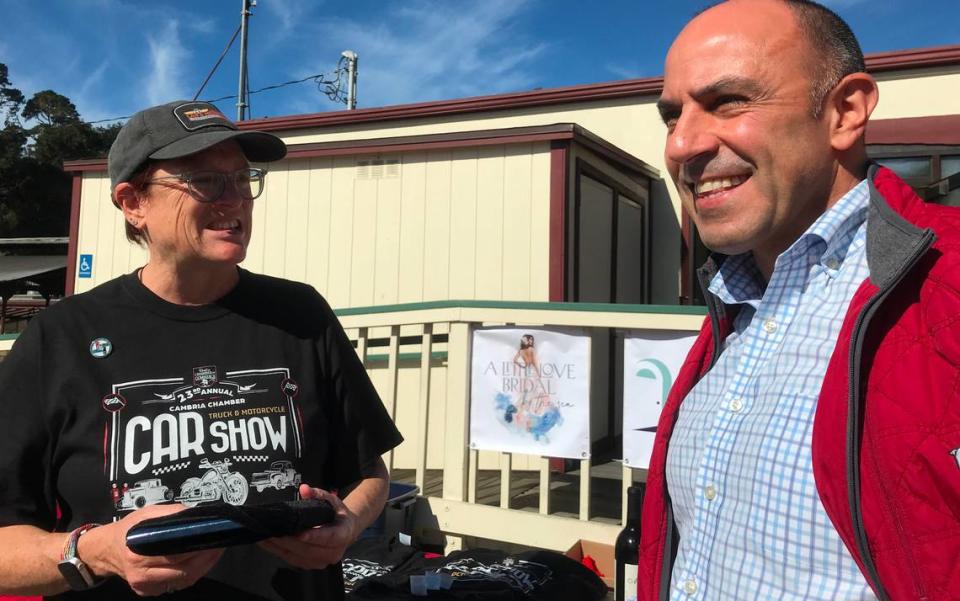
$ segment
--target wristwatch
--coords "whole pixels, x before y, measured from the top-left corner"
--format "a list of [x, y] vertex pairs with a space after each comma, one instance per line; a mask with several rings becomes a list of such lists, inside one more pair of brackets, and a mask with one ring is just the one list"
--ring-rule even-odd
[[71, 532], [64, 547], [57, 567], [71, 589], [77, 591], [91, 589], [102, 583], [104, 579], [96, 577], [77, 555], [78, 541], [81, 535], [101, 524], [89, 523], [77, 528]]

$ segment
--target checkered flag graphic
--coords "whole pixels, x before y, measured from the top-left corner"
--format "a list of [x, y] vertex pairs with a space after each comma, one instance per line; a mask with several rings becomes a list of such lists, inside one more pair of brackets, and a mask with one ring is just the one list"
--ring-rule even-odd
[[173, 464], [156, 469], [152, 470], [152, 474], [156, 476], [181, 470], [186, 468], [190, 466], [191, 461], [187, 461]]
[[235, 455], [233, 457], [234, 461], [241, 462], [264, 462], [268, 460], [270, 456], [264, 455]]

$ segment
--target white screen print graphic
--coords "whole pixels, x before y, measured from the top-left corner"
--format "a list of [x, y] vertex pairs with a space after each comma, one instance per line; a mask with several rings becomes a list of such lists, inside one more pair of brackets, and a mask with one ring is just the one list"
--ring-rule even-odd
[[117, 384], [101, 404], [109, 414], [104, 433], [104, 468], [111, 482], [113, 503], [118, 511], [132, 510], [149, 504], [177, 501], [189, 506], [205, 502], [220, 501], [235, 505], [245, 504], [253, 489], [259, 495], [276, 498], [289, 498], [294, 495], [302, 479], [292, 462], [302, 454], [302, 417], [296, 401], [300, 389], [286, 368], [279, 368], [221, 372], [216, 366], [199, 366], [192, 369], [191, 377], [142, 380]]

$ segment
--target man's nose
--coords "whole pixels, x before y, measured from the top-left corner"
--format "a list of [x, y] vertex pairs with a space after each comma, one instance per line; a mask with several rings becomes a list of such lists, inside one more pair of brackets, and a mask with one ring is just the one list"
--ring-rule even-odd
[[719, 141], [712, 127], [712, 121], [709, 114], [696, 109], [684, 110], [674, 125], [673, 129], [668, 133], [665, 151], [666, 161], [681, 165], [687, 164], [699, 158], [708, 157], [716, 153], [719, 147]]

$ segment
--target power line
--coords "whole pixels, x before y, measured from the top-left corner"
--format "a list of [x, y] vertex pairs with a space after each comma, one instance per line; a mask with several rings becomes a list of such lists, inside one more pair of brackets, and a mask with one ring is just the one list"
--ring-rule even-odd
[[[266, 86], [262, 88], [248, 92], [250, 95], [281, 88], [310, 81], [316, 82], [319, 90], [323, 91], [330, 99], [341, 103], [345, 102], [340, 84], [341, 76], [341, 69], [338, 68], [334, 73], [338, 76], [336, 79], [329, 80], [323, 79], [325, 75], [324, 73], [315, 74], [304, 78]], [[83, 122], [91, 125], [124, 120], [129, 119], [132, 115]], [[236, 94], [221, 97], [204, 101], [212, 103], [237, 98]], [[325, 91], [323, 86], [330, 86]]]
[[206, 77], [202, 84], [193, 98], [193, 101], [197, 99], [219, 66], [234, 42], [237, 36], [240, 32], [242, 26], [239, 26], [235, 31], [213, 67]]

